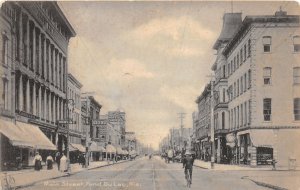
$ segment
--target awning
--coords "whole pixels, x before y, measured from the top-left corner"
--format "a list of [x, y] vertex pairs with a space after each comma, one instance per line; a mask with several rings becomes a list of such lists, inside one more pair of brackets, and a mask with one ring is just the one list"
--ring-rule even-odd
[[106, 152], [109, 153], [116, 153], [116, 149], [113, 145], [109, 144], [106, 146]]
[[136, 151], [134, 150], [130, 151], [129, 150], [129, 155], [135, 155], [136, 153]]
[[71, 152], [79, 150], [77, 149], [73, 146], [71, 145], [73, 144], [70, 144], [69, 149], [70, 153]]
[[26, 132], [30, 138], [30, 139], [33, 143], [36, 149], [54, 150], [56, 150], [56, 146], [50, 141], [44, 133], [40, 130], [38, 126], [33, 125], [25, 123], [17, 122], [17, 126], [18, 126]]
[[237, 132], [237, 136], [244, 135], [245, 134], [249, 134], [250, 132], [250, 130], [243, 130], [245, 131], [241, 131]]
[[99, 147], [96, 142], [92, 142], [91, 146], [90, 147], [90, 151], [93, 152], [100, 152]]
[[77, 150], [81, 152], [86, 152], [86, 149], [83, 145], [79, 144], [71, 143], [71, 147], [72, 146]]
[[117, 147], [116, 150], [117, 154], [123, 154], [123, 151], [121, 147]]
[[124, 155], [128, 155], [129, 154], [127, 150], [124, 150]]
[[39, 127], [34, 125], [18, 122], [15, 124], [11, 122], [1, 119], [0, 120], [0, 132], [7, 137], [12, 145], [15, 146], [29, 148], [41, 149], [52, 150], [56, 150], [56, 147], [51, 142], [39, 128]]
[[273, 147], [275, 142], [275, 135], [272, 129], [268, 130], [269, 129], [259, 129], [257, 130], [251, 130], [250, 137], [251, 140], [253, 144], [253, 146], [258, 147]]

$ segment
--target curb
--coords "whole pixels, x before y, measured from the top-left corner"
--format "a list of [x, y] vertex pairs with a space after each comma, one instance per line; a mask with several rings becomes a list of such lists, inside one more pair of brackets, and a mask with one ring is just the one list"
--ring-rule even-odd
[[94, 168], [89, 168], [82, 170], [74, 172], [68, 173], [62, 175], [49, 178], [40, 180], [30, 183], [22, 185], [19, 185], [14, 187], [15, 189], [19, 189], [29, 187], [35, 185], [37, 183], [43, 182], [44, 181], [56, 179], [64, 177], [68, 177], [84, 171], [86, 171], [100, 168], [113, 165], [124, 163], [129, 161], [130, 160], [125, 160], [127, 161], [112, 163], [113, 164], [108, 164], [100, 166], [92, 167]]
[[276, 190], [288, 190], [288, 189], [274, 185], [263, 182], [258, 181], [251, 179], [246, 176], [240, 178], [243, 179], [247, 179], [251, 181], [260, 186], [270, 188]]

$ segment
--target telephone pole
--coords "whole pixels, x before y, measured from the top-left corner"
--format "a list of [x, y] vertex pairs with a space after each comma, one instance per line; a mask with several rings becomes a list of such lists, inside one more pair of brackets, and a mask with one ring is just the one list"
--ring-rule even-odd
[[187, 113], [179, 112], [181, 113], [178, 113], [181, 123], [180, 128], [181, 133], [180, 134], [180, 143], [179, 141], [180, 145], [179, 144], [180, 148], [181, 149], [182, 149], [183, 141], [183, 119], [185, 118], [185, 114]]

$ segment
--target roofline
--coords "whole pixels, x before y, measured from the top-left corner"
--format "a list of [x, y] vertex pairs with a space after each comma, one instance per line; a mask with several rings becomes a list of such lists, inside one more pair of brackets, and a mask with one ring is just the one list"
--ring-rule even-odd
[[58, 4], [57, 5], [57, 1], [52, 1], [51, 3], [53, 4], [56, 9], [63, 20], [67, 26], [71, 34], [71, 37], [75, 37], [76, 35], [76, 33], [74, 29], [68, 20]]
[[208, 92], [209, 94], [209, 89], [211, 86], [211, 85], [209, 82], [205, 87], [203, 91], [200, 96], [199, 95], [195, 102], [198, 104], [206, 95], [207, 97]]
[[246, 16], [242, 23], [241, 27], [237, 30], [233, 37], [224, 48], [222, 52], [225, 55], [223, 56], [227, 56], [230, 51], [234, 46], [238, 40], [246, 30], [248, 28], [254, 23], [272, 23], [270, 22], [277, 23], [299, 23], [299, 19], [300, 15], [288, 15], [282, 16], [268, 15], [265, 15], [261, 16]]
[[69, 79], [73, 81], [74, 81], [75, 84], [80, 88], [82, 88], [83, 85], [70, 73], [68, 73], [68, 81]]

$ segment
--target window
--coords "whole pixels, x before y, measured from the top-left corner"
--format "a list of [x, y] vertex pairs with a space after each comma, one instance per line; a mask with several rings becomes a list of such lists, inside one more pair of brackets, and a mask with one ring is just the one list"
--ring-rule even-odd
[[244, 123], [243, 116], [243, 112], [244, 108], [243, 110], [243, 104], [241, 104], [240, 106], [241, 110], [240, 108], [241, 121], [241, 126], [243, 126], [243, 121]]
[[226, 113], [222, 112], [222, 129], [225, 129], [225, 114]]
[[293, 70], [293, 78], [294, 84], [300, 84], [300, 67], [294, 67]]
[[236, 64], [236, 57], [234, 57], [234, 62], [233, 60], [234, 68], [235, 71], [238, 67], [237, 65], [239, 64]]
[[244, 92], [246, 92], [247, 80], [247, 75], [246, 77], [247, 73], [245, 73], [244, 76]]
[[228, 63], [227, 68], [228, 66], [227, 70], [228, 72], [228, 76], [229, 76], [231, 71], [230, 70], [230, 63]]
[[248, 42], [248, 57], [251, 57], [251, 39], [249, 39]]
[[270, 85], [271, 83], [271, 70], [273, 70], [269, 67], [265, 67], [263, 70], [264, 85]]
[[237, 96], [239, 96], [240, 90], [240, 86], [239, 79], [237, 79]]
[[294, 36], [293, 39], [294, 52], [300, 52], [300, 36]]
[[237, 64], [239, 64], [239, 53], [237, 53]]
[[225, 102], [225, 88], [223, 88], [223, 102]]
[[3, 85], [2, 98], [3, 106], [4, 110], [7, 110], [8, 108], [8, 82], [6, 78], [3, 78]]
[[250, 124], [251, 118], [251, 100], [249, 100], [248, 103], [248, 124]]
[[263, 107], [264, 121], [271, 121], [271, 98], [267, 98], [263, 99]]
[[263, 51], [266, 52], [271, 52], [271, 37], [269, 36], [264, 36], [262, 40], [263, 42]]
[[295, 98], [294, 101], [294, 119], [298, 121], [300, 120], [300, 98]]
[[242, 64], [243, 60], [243, 48], [241, 48], [240, 51], [240, 64]]
[[233, 73], [236, 69], [235, 63], [234, 65], [232, 60], [231, 59], [232, 71]]
[[245, 43], [244, 48], [244, 61], [246, 61], [247, 53], [247, 45]]
[[245, 120], [244, 118], [245, 122], [244, 120], [244, 126], [248, 125], [247, 124], [247, 102], [245, 102], [244, 105], [244, 112], [245, 116], [244, 114]]
[[240, 83], [241, 87], [240, 94], [244, 93], [243, 92], [243, 75], [240, 79]]
[[248, 70], [248, 89], [252, 88], [251, 87], [251, 70]]
[[236, 82], [234, 82], [234, 99], [236, 96]]
[[237, 128], [239, 128], [240, 121], [240, 117], [239, 116], [240, 114], [239, 111], [240, 113], [239, 109], [240, 111], [239, 106], [237, 106]]
[[2, 63], [3, 65], [7, 65], [8, 63], [8, 40], [7, 35], [6, 37], [6, 32], [4, 32], [5, 34], [2, 35], [3, 44], [2, 45]]

